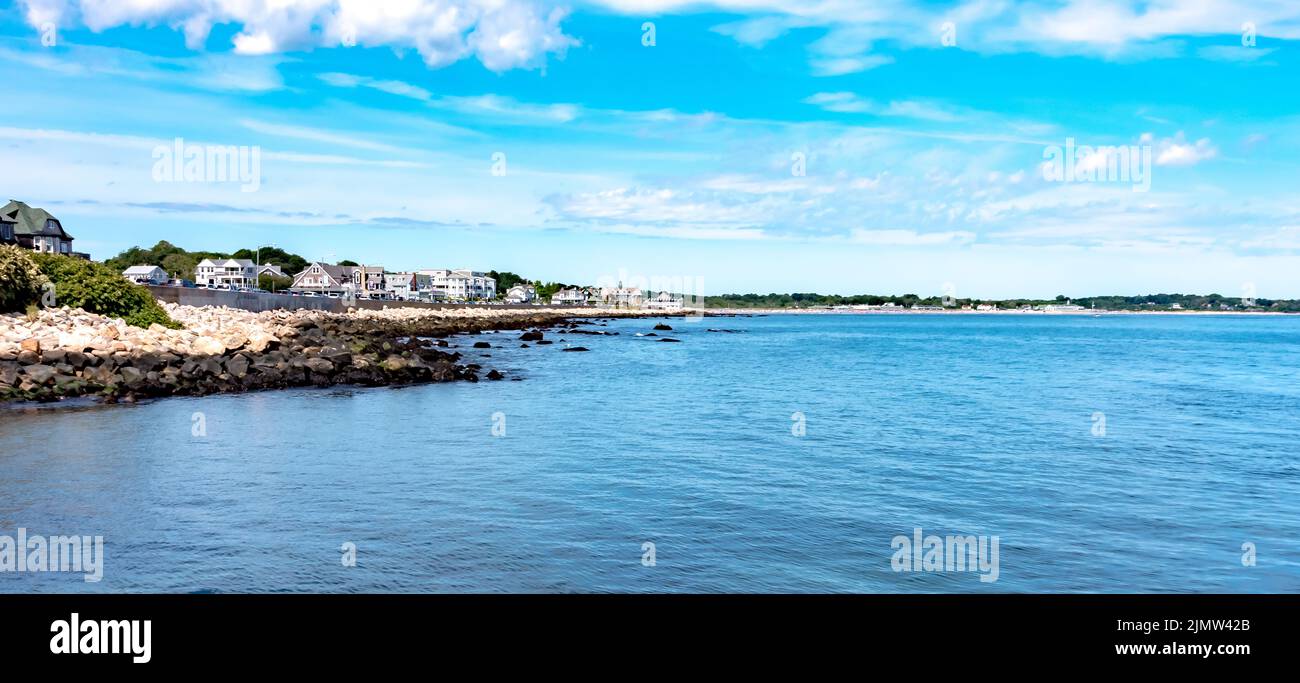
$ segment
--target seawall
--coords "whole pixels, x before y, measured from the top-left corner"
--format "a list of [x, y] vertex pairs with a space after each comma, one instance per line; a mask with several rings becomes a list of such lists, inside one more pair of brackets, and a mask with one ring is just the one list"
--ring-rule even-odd
[[[336, 298], [295, 296], [284, 294], [260, 292], [238, 292], [226, 290], [149, 285], [150, 290], [155, 298], [163, 302], [193, 307], [222, 306], [254, 312], [308, 309], [336, 313], [346, 313], [349, 307], [361, 310], [378, 310], [398, 308], [413, 308], [433, 311], [475, 308], [489, 308], [495, 310], [535, 311], [544, 307], [527, 304], [490, 304], [435, 303], [400, 301], [378, 301], [359, 299], [349, 302]], [[567, 307], [547, 305], [545, 309], [563, 309]]]

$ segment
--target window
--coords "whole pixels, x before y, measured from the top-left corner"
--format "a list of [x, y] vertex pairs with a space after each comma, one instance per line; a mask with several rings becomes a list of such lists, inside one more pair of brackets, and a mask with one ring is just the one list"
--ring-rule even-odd
[[64, 254], [70, 253], [70, 243], [65, 241], [59, 243], [60, 252]]

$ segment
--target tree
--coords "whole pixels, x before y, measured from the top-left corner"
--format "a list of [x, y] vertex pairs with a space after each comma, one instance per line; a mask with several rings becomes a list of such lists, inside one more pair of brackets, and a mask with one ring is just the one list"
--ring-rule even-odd
[[286, 290], [292, 286], [294, 278], [277, 276], [269, 273], [265, 273], [258, 276], [258, 287], [272, 292]]
[[116, 268], [74, 257], [56, 254], [38, 253], [31, 257], [53, 284], [57, 305], [78, 308], [110, 317], [121, 317], [129, 325], [146, 328], [155, 323], [177, 330], [182, 326], [172, 319], [158, 303], [148, 289], [126, 280]]
[[527, 280], [523, 277], [514, 273], [506, 271], [500, 272], [493, 270], [487, 274], [496, 281], [496, 286], [498, 293], [503, 293], [510, 288], [518, 284], [527, 284]]

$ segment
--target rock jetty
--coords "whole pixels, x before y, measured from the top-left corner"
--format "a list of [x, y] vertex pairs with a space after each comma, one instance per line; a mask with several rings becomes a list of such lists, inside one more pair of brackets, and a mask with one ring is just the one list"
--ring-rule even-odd
[[[147, 329], [131, 327], [119, 320], [68, 308], [42, 310], [31, 319], [22, 314], [0, 314], [0, 401], [52, 401], [70, 397], [94, 395], [111, 402], [170, 395], [199, 395], [305, 386], [344, 384], [370, 386], [465, 380], [478, 381], [481, 368], [476, 364], [461, 364], [461, 353], [448, 349], [447, 337], [491, 330], [524, 330], [529, 339], [541, 339], [543, 331], [559, 325], [565, 331], [583, 323], [570, 318], [643, 314], [584, 309], [524, 311], [492, 308], [444, 310], [401, 308], [330, 313], [310, 310], [251, 312], [223, 307], [193, 307], [164, 304], [169, 314], [185, 327], [177, 331], [154, 325]], [[484, 376], [497, 381], [506, 375], [493, 369]]]

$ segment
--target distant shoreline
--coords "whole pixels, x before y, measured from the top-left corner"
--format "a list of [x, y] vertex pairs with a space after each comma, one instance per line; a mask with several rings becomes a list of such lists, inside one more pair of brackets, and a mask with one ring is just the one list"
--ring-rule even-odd
[[1300, 314], [1277, 311], [1222, 311], [1188, 310], [1133, 311], [1115, 310], [1053, 311], [1011, 309], [984, 311], [955, 309], [939, 310], [916, 310], [901, 307], [894, 310], [831, 309], [821, 308], [737, 308], [701, 309], [706, 316], [759, 315], [779, 315], [783, 314], [802, 315], [994, 315], [1059, 316], [1186, 316], [1292, 316]]

